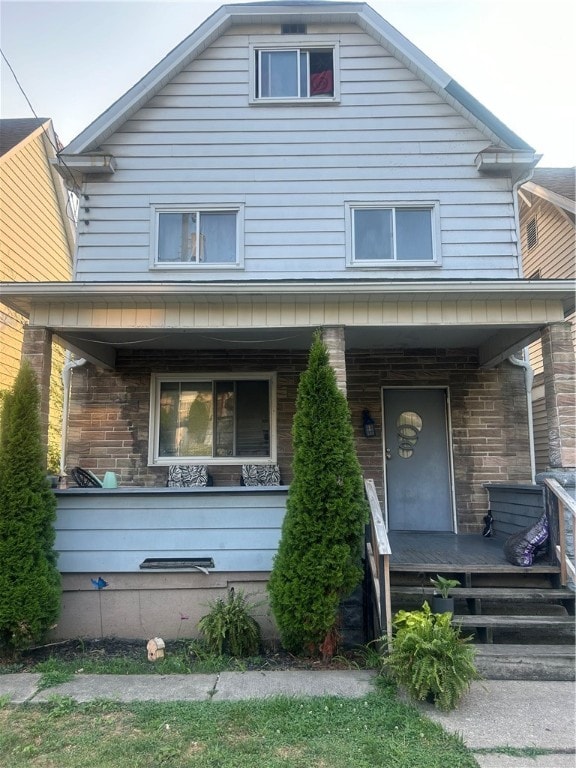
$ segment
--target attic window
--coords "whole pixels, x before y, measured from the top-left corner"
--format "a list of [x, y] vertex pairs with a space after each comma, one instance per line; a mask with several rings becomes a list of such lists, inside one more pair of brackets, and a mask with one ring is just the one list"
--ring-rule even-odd
[[[338, 41], [329, 41], [323, 36], [309, 35], [297, 38], [288, 33], [285, 37], [277, 36], [256, 37], [251, 45], [251, 88], [250, 101], [254, 104], [287, 103], [314, 104], [323, 103], [332, 104], [339, 101], [339, 52]], [[300, 44], [305, 39], [305, 45]]]
[[281, 35], [302, 34], [306, 34], [307, 28], [305, 24], [281, 24]]
[[535, 247], [538, 243], [538, 237], [537, 222], [535, 217], [528, 221], [526, 228], [527, 245], [527, 249], [529, 250]]
[[333, 86], [334, 71], [332, 50], [328, 49], [310, 50], [296, 48], [291, 50], [286, 49], [276, 50], [262, 50], [258, 52], [258, 98], [305, 98], [322, 96], [332, 97], [334, 93]]

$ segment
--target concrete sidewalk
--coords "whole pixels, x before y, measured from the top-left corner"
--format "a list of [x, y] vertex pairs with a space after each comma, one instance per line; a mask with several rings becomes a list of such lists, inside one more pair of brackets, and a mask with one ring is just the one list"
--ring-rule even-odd
[[[424, 703], [417, 705], [421, 713], [442, 725], [446, 731], [460, 735], [467, 746], [474, 751], [480, 749], [531, 748], [549, 750], [550, 754], [533, 758], [511, 756], [496, 752], [474, 755], [482, 768], [572, 768], [576, 767], [575, 750], [575, 682], [489, 680], [474, 684], [455, 712], [443, 713]], [[294, 671], [271, 672], [224, 672], [220, 674], [161, 675], [77, 675], [69, 682], [43, 690], [38, 690], [40, 675], [29, 673], [0, 675], [0, 697], [16, 704], [48, 702], [54, 696], [68, 697], [80, 702], [105, 699], [126, 703], [137, 701], [234, 701], [275, 696], [321, 696], [330, 695], [351, 698], [362, 698], [374, 689], [375, 672], [363, 670], [319, 671]]]

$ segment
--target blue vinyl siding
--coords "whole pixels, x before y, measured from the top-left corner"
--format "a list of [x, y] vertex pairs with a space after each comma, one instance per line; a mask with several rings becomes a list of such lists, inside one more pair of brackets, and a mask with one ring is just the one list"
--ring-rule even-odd
[[278, 546], [285, 509], [287, 487], [268, 488], [184, 489], [146, 488], [123, 488], [112, 491], [96, 489], [71, 489], [57, 493], [58, 505], [55, 547], [59, 554], [58, 566], [62, 573], [113, 572], [140, 572], [140, 563], [147, 558], [213, 558], [215, 566], [212, 572], [245, 571], [269, 571]]

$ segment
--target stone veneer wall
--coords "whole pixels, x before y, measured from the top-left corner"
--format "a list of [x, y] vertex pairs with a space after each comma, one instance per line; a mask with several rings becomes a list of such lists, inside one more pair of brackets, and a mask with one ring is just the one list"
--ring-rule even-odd
[[[383, 490], [381, 386], [449, 386], [450, 396], [456, 499], [460, 532], [479, 532], [487, 509], [487, 495], [483, 485], [489, 482], [530, 483], [529, 439], [527, 421], [527, 405], [523, 370], [506, 362], [493, 371], [478, 370], [476, 352], [459, 350], [348, 350], [346, 354], [347, 388], [359, 459], [365, 475], [374, 479], [382, 499]], [[291, 477], [291, 431], [299, 376], [307, 364], [308, 351], [216, 350], [212, 351], [123, 351], [118, 354], [116, 371], [110, 372], [87, 365], [74, 370], [68, 434], [67, 468], [80, 464], [102, 476], [107, 469], [116, 472], [122, 485], [165, 485], [167, 467], [147, 467], [150, 376], [151, 372], [244, 372], [277, 371], [277, 415], [278, 457], [283, 483], [289, 484]], [[235, 485], [239, 483], [240, 469], [238, 465], [210, 467], [216, 485]], [[363, 438], [361, 412], [369, 409], [378, 426], [377, 440]]]
[[449, 387], [455, 491], [459, 533], [476, 533], [482, 531], [482, 519], [489, 507], [484, 482], [529, 483], [531, 476], [526, 394], [523, 371], [507, 362], [492, 371], [478, 370], [476, 350], [414, 350], [351, 351], [347, 353], [348, 398], [352, 406], [354, 423], [360, 433], [361, 411], [367, 407], [377, 424], [378, 440], [359, 438], [358, 443], [358, 456], [366, 477], [373, 477], [381, 499], [383, 494], [382, 418], [381, 387], [408, 387], [412, 386]]

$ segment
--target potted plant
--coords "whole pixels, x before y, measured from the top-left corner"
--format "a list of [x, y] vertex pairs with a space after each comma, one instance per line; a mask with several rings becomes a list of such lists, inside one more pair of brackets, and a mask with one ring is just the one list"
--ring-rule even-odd
[[454, 597], [450, 595], [450, 590], [460, 586], [460, 582], [455, 579], [445, 578], [438, 574], [435, 579], [430, 579], [435, 590], [432, 599], [432, 611], [435, 613], [443, 613], [447, 612], [454, 613]]
[[410, 611], [399, 611], [394, 618], [393, 624], [395, 631], [391, 652], [383, 663], [390, 671], [395, 681], [403, 687], [414, 700], [429, 700], [439, 709], [447, 711], [455, 708], [463, 694], [468, 690], [472, 681], [480, 679], [474, 663], [475, 649], [470, 643], [472, 637], [462, 637], [460, 628], [452, 626], [452, 617], [449, 613], [435, 614], [426, 601], [420, 610]]

